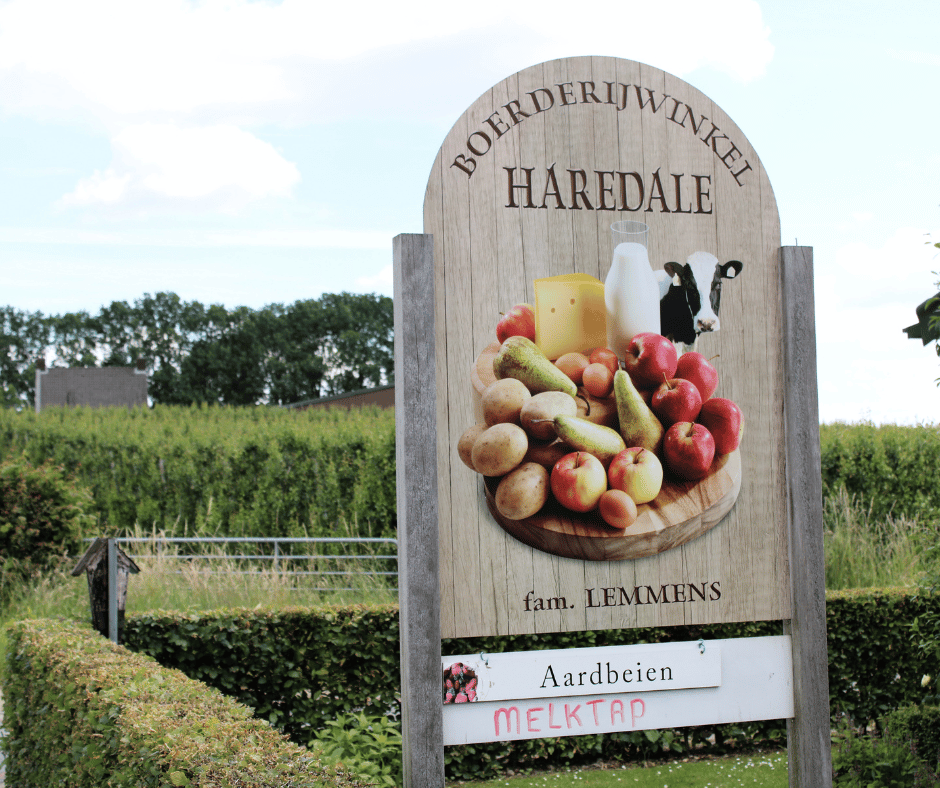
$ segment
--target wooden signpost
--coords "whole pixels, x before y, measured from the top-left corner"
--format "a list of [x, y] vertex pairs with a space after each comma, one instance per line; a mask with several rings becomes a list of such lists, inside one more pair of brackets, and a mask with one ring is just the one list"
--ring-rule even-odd
[[[432, 170], [425, 200], [425, 236], [400, 236], [395, 242], [396, 402], [406, 785], [442, 785], [442, 744], [784, 717], [791, 719], [791, 785], [828, 785], [829, 731], [811, 257], [807, 249], [781, 249], [776, 204], [760, 159], [736, 125], [704, 95], [669, 73], [615, 58], [573, 58], [536, 65], [502, 81], [472, 104], [444, 141]], [[595, 512], [574, 512], [552, 493], [538, 510], [516, 520], [495, 503], [500, 479], [474, 472], [458, 456], [459, 438], [482, 417], [482, 393], [498, 376], [496, 322], [517, 303], [535, 305], [535, 343], [548, 359], [619, 342], [623, 329], [605, 281], [630, 247], [617, 245], [610, 226], [625, 219], [644, 227], [642, 259], [660, 291], [639, 301], [640, 286], [624, 288], [629, 309], [645, 308], [656, 329], [713, 360], [720, 378], [715, 396], [736, 402], [747, 424], [739, 447], [719, 452], [703, 477], [684, 479], [668, 462], [661, 492], [638, 508], [637, 522], [625, 529], [612, 528]], [[780, 619], [784, 636], [696, 644], [721, 666], [716, 684], [690, 678], [641, 682], [642, 653], [571, 654], [544, 670], [531, 655], [440, 655], [439, 637], [465, 637]], [[617, 430], [623, 421], [619, 394], [592, 396], [581, 390], [585, 418]], [[553, 695], [559, 672], [568, 679], [571, 694]], [[511, 676], [524, 674], [536, 684], [526, 688]]]

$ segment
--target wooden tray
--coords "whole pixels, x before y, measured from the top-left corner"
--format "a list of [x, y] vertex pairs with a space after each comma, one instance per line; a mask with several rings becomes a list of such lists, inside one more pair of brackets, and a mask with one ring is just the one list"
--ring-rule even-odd
[[[697, 482], [683, 483], [666, 479], [657, 500], [639, 507], [637, 521], [623, 532], [607, 526], [596, 512], [582, 515], [566, 509], [552, 499], [538, 514], [524, 520], [510, 520], [499, 513], [495, 505], [495, 493], [499, 478], [485, 478], [484, 483], [488, 507], [493, 517], [504, 530], [523, 542], [542, 551], [564, 557], [600, 561], [627, 560], [654, 555], [689, 542], [716, 526], [732, 510], [740, 491], [742, 474], [739, 450], [715, 460], [708, 476]], [[496, 379], [491, 365], [501, 343], [493, 341], [478, 357], [471, 370], [475, 418], [482, 423], [482, 392]], [[612, 396], [601, 400], [585, 395], [590, 404], [590, 414], [583, 414], [591, 421], [613, 427], [617, 425], [616, 404]]]
[[655, 501], [638, 507], [638, 519], [624, 532], [607, 526], [596, 512], [581, 515], [566, 509], [552, 498], [539, 513], [523, 520], [512, 520], [501, 515], [495, 505], [495, 492], [500, 478], [484, 478], [487, 505], [496, 522], [507, 532], [521, 541], [544, 552], [564, 557], [597, 561], [619, 561], [651, 556], [684, 544], [711, 530], [731, 511], [738, 497], [742, 479], [740, 453], [736, 450], [715, 460], [708, 476], [697, 482], [683, 483], [667, 480]]

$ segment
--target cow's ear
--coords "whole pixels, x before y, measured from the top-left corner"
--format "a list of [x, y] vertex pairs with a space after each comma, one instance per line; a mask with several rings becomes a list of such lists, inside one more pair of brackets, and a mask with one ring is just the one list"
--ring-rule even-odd
[[721, 265], [721, 276], [724, 278], [734, 278], [739, 275], [743, 267], [743, 263], [736, 260], [731, 260]]

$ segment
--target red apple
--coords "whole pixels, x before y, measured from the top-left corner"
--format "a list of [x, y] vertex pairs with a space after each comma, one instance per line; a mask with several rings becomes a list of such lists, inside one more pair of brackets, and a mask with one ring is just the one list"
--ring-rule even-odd
[[637, 505], [627, 493], [616, 489], [608, 489], [600, 498], [598, 507], [601, 516], [608, 525], [619, 530], [624, 530], [634, 523], [638, 517]]
[[674, 475], [683, 480], [692, 481], [700, 479], [707, 475], [715, 455], [715, 441], [709, 430], [701, 424], [689, 422], [679, 422], [674, 424], [666, 431], [663, 441], [663, 451], [666, 468]]
[[523, 336], [534, 342], [535, 338], [535, 315], [534, 308], [526, 303], [516, 305], [503, 315], [496, 327], [497, 337], [500, 343], [512, 336]]
[[551, 490], [557, 500], [568, 509], [579, 512], [588, 512], [596, 507], [600, 498], [607, 488], [607, 474], [600, 460], [586, 452], [572, 452], [559, 460], [552, 470], [550, 480]]
[[703, 403], [713, 396], [718, 384], [718, 373], [714, 366], [700, 353], [690, 350], [679, 357], [676, 370], [676, 377], [691, 381], [698, 389]]
[[680, 421], [695, 421], [702, 406], [701, 394], [695, 384], [685, 379], [679, 378], [672, 378], [661, 385], [652, 396], [650, 407], [665, 427]]
[[654, 452], [642, 447], [631, 447], [617, 454], [612, 461], [608, 469], [608, 480], [610, 488], [624, 491], [638, 505], [653, 501], [658, 495], [661, 489], [663, 480], [663, 466]]
[[589, 358], [589, 363], [603, 363], [609, 368], [612, 374], [616, 373], [620, 367], [619, 360], [615, 352], [605, 347], [598, 347], [591, 352]]
[[649, 332], [643, 332], [634, 336], [627, 347], [623, 365], [637, 389], [658, 387], [663, 381], [675, 377], [678, 358], [675, 347], [672, 342], [661, 335]]
[[717, 453], [722, 455], [732, 452], [739, 446], [744, 424], [743, 414], [737, 404], [726, 398], [713, 398], [703, 403], [698, 419], [699, 423], [706, 427], [713, 435]]

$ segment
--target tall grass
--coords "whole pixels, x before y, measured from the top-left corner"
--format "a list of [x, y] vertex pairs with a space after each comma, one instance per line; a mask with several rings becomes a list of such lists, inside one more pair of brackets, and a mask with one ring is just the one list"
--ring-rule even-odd
[[[226, 608], [278, 609], [293, 606], [314, 606], [360, 604], [387, 604], [396, 602], [395, 580], [361, 573], [305, 575], [295, 574], [288, 570], [314, 572], [344, 572], [349, 568], [334, 556], [312, 561], [282, 561], [276, 570], [271, 563], [239, 560], [226, 553], [224, 545], [208, 545], [198, 553], [194, 545], [167, 544], [158, 533], [151, 536], [124, 549], [142, 570], [129, 578], [126, 608], [128, 614], [158, 610], [193, 612]], [[63, 618], [91, 623], [91, 617], [86, 576], [71, 577], [75, 558], [52, 572], [9, 587], [0, 616], [0, 672], [2, 676], [6, 643], [5, 624], [11, 621], [36, 618]], [[388, 569], [391, 561], [366, 561], [366, 567]], [[381, 546], [384, 555], [390, 546]]]
[[915, 586], [924, 574], [932, 569], [931, 562], [933, 553], [925, 549], [937, 540], [938, 524], [902, 516], [874, 516], [872, 507], [862, 505], [842, 487], [824, 499], [824, 510], [826, 585], [829, 590], [881, 587]]

